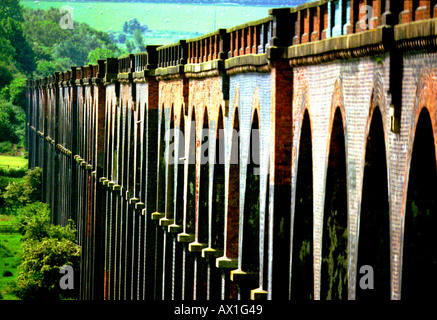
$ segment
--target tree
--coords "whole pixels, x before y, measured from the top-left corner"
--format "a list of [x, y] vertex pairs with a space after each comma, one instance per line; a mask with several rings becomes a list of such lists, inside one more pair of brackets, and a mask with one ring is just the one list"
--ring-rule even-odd
[[126, 41], [126, 35], [124, 33], [120, 33], [118, 37], [118, 42], [121, 43], [125, 43]]
[[134, 38], [137, 49], [137, 51], [142, 52], [146, 51], [145, 50], [145, 47], [142, 32], [138, 29], [137, 28], [134, 32]]
[[53, 74], [54, 72], [62, 70], [68, 70], [72, 65], [73, 67], [73, 63], [70, 58], [61, 58], [63, 59], [58, 59], [54, 61], [43, 60], [39, 60], [37, 63], [37, 68], [34, 74], [34, 77], [39, 78], [49, 76]]
[[19, 5], [19, 0], [6, 0], [0, 2], [0, 20], [5, 19], [3, 18], [9, 17], [17, 21], [21, 22], [23, 21], [22, 8], [20, 4]]
[[[23, 138], [24, 140], [24, 134], [23, 130], [25, 130], [25, 114], [24, 110], [20, 107], [16, 106], [11, 103], [0, 98], [0, 142], [5, 141], [10, 141], [14, 143], [18, 143]], [[10, 88], [6, 87], [1, 90], [2, 95], [10, 96], [9, 89]], [[6, 90], [8, 93], [4, 93]]]
[[98, 48], [104, 48], [112, 52], [111, 56], [117, 57], [121, 54], [118, 48], [107, 33], [98, 31], [84, 23], [74, 22], [74, 27], [72, 30], [59, 28], [59, 24], [62, 14], [59, 10], [53, 8], [47, 11], [26, 9], [24, 12], [25, 26], [26, 34], [29, 38], [36, 56], [37, 65], [34, 77], [40, 77], [49, 75], [56, 71], [60, 71], [68, 69], [73, 65], [79, 66], [87, 64], [89, 53]]
[[22, 27], [21, 22], [15, 20], [9, 17], [8, 17], [0, 21], [0, 28], [2, 28], [5, 35], [14, 49], [14, 53], [12, 57], [16, 63], [17, 69], [30, 75], [36, 68], [35, 58], [35, 54], [33, 50], [27, 40], [23, 31]]
[[[20, 74], [16, 74], [14, 78], [10, 81], [10, 83], [7, 87], [2, 95], [6, 98], [14, 105], [22, 107], [24, 111], [24, 109], [26, 104], [26, 78], [24, 75]], [[19, 119], [25, 121], [25, 118], [21, 119]]]
[[99, 60], [101, 59], [112, 58], [117, 57], [119, 53], [117, 52], [115, 52], [107, 48], [102, 48], [98, 47], [90, 52], [88, 55], [87, 62], [87, 64], [96, 64], [98, 59]]
[[126, 47], [128, 52], [133, 53], [135, 51], [135, 47], [134, 42], [133, 44], [130, 40], [126, 40]]

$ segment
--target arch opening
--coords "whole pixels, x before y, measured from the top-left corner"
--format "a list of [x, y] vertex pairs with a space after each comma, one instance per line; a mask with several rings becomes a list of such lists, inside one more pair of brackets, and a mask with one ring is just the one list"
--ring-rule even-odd
[[186, 214], [185, 229], [187, 234], [195, 234], [195, 201], [196, 179], [196, 139], [197, 141], [196, 132], [196, 116], [195, 109], [193, 106], [190, 128], [189, 146], [188, 155], [188, 166], [186, 200]]
[[212, 215], [211, 238], [210, 246], [215, 249], [222, 251], [224, 247], [224, 215], [225, 207], [224, 209], [225, 197], [225, 180], [224, 171], [225, 173], [224, 158], [225, 153], [224, 146], [224, 123], [222, 108], [220, 107], [216, 131], [214, 172], [212, 198]]
[[209, 144], [210, 146], [209, 137], [209, 125], [208, 112], [206, 107], [204, 113], [203, 125], [202, 129], [201, 138], [201, 149], [200, 147], [201, 155], [200, 154], [201, 161], [200, 166], [199, 189], [199, 210], [198, 214], [197, 235], [197, 240], [199, 243], [206, 244], [208, 243], [208, 215], [209, 181]]
[[244, 208], [243, 221], [243, 229], [242, 258], [241, 266], [242, 270], [248, 272], [259, 272], [259, 245], [260, 209], [260, 178], [259, 159], [260, 147], [259, 124], [258, 113], [255, 111], [251, 128], [250, 137], [250, 141], [248, 153], [248, 161], [246, 175], [246, 184]]
[[239, 125], [239, 113], [237, 107], [235, 111], [233, 129], [232, 134], [229, 171], [228, 194], [227, 226], [226, 229], [226, 248], [225, 253], [227, 258], [238, 258], [238, 246], [234, 245], [238, 243], [239, 225], [239, 214], [240, 180], [240, 167], [239, 162], [240, 158]]
[[157, 202], [156, 211], [162, 214], [165, 212], [165, 195], [166, 187], [165, 176], [166, 166], [165, 151], [166, 147], [165, 136], [165, 109], [163, 105], [161, 111], [160, 127], [159, 132], [158, 167], [158, 179], [157, 198]]
[[437, 237], [435, 230], [437, 223], [437, 177], [435, 147], [432, 124], [429, 111], [425, 107], [421, 112], [417, 123], [410, 167], [405, 218], [402, 277], [402, 299], [411, 300], [436, 298], [435, 288], [437, 284], [437, 251], [436, 247]]
[[390, 299], [390, 234], [389, 211], [386, 152], [382, 116], [379, 108], [375, 108], [372, 119], [367, 140], [363, 183], [361, 207], [358, 249], [357, 272], [364, 266], [371, 266], [373, 269], [373, 289], [369, 289], [368, 284], [363, 287], [358, 280], [356, 286], [356, 299], [359, 300], [375, 299], [380, 300], [386, 300]]
[[295, 199], [295, 211], [293, 227], [293, 247], [291, 273], [290, 296], [291, 300], [309, 300], [313, 299], [313, 290], [314, 286], [313, 275], [313, 184], [312, 161], [312, 139], [310, 118], [307, 109], [303, 118], [300, 141], [297, 177]]
[[347, 202], [346, 179], [346, 162], [344, 128], [340, 108], [337, 108], [335, 112], [331, 136], [326, 182], [323, 230], [322, 257], [321, 292], [321, 298], [329, 300], [339, 300], [346, 299], [348, 294], [347, 289], [347, 244], [348, 240], [347, 227]]

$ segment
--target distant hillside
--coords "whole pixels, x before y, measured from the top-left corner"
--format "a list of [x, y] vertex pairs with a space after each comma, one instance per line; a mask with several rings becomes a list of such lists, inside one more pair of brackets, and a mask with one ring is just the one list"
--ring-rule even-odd
[[[251, 5], [276, 6], [288, 6], [292, 7], [300, 5], [304, 3], [316, 1], [314, 0], [70, 0], [73, 2], [147, 2], [151, 3], [155, 2], [164, 3], [191, 3], [214, 4], [230, 4], [239, 5], [237, 4]], [[58, 0], [40, 0], [49, 2], [60, 1]], [[26, 0], [29, 1], [34, 1], [32, 0]]]

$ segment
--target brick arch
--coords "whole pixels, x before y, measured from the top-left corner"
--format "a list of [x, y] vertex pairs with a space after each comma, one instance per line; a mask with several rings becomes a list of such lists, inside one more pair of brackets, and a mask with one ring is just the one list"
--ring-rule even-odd
[[306, 82], [303, 90], [301, 95], [299, 95], [299, 100], [296, 101], [297, 108], [296, 113], [294, 116], [297, 118], [297, 124], [294, 130], [294, 134], [297, 135], [296, 151], [296, 155], [297, 155], [299, 144], [300, 135], [304, 118], [305, 114], [305, 112], [308, 112], [308, 114], [310, 121], [310, 125], [312, 122], [310, 97], [309, 90], [309, 86], [308, 82]]
[[238, 84], [237, 83], [235, 90], [234, 98], [233, 100], [232, 113], [232, 117], [231, 128], [234, 128], [235, 115], [235, 111], [240, 105], [240, 92]]
[[296, 187], [297, 172], [298, 168], [297, 164], [299, 156], [300, 139], [304, 116], [306, 111], [308, 113], [311, 125], [312, 122], [311, 119], [311, 109], [309, 99], [310, 98], [308, 86], [308, 82], [305, 82], [304, 88], [302, 91], [302, 93], [297, 95], [293, 102], [293, 119], [295, 119], [293, 125], [293, 131], [291, 139], [293, 139], [292, 150], [292, 188], [291, 205], [292, 215], [292, 219], [293, 219], [295, 199], [294, 194]]
[[258, 117], [258, 122], [259, 130], [261, 125], [260, 120], [260, 104], [259, 93], [259, 89], [260, 88], [256, 87], [253, 94], [252, 103], [252, 107], [251, 124], [253, 124], [255, 120], [254, 118], [255, 114], [256, 113]]
[[[343, 131], [345, 138], [346, 146], [347, 144], [347, 137], [346, 114], [344, 102], [344, 97], [342, 79], [338, 78], [335, 82], [331, 101], [331, 105], [329, 122], [328, 126], [329, 130], [328, 137], [328, 147], [331, 142], [332, 127], [334, 120], [334, 116], [338, 107], [340, 110], [342, 119], [343, 127]], [[346, 152], [347, 154], [347, 147]]]
[[210, 127], [210, 123], [212, 114], [211, 115], [212, 111], [213, 108], [208, 108], [208, 106], [206, 105], [201, 109], [203, 109], [202, 118], [201, 116], [202, 121], [202, 125], [200, 126], [204, 127], [205, 125], [205, 118], [207, 122], [206, 124], [208, 128]]
[[386, 99], [384, 92], [382, 74], [378, 72], [375, 76], [373, 88], [371, 97], [371, 101], [368, 114], [366, 126], [366, 130], [365, 137], [368, 137], [372, 119], [373, 119], [373, 115], [375, 108], [379, 108], [382, 116], [383, 128], [386, 146], [388, 146], [387, 139], [387, 132], [386, 128], [388, 128], [387, 123], [387, 118], [383, 115], [387, 115], [386, 108], [387, 110]]

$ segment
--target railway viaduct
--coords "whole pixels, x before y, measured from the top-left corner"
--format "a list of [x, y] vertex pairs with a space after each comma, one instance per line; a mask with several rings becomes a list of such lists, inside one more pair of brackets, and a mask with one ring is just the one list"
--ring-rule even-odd
[[43, 201], [50, 204], [53, 223], [65, 225], [70, 218], [75, 221], [82, 250], [80, 277], [80, 298], [117, 300], [170, 299], [294, 299], [424, 299], [436, 296], [437, 228], [436, 114], [437, 74], [437, 1], [343, 0], [321, 0], [296, 7], [270, 10], [267, 18], [164, 46], [146, 46], [146, 52], [102, 60], [95, 65], [83, 66], [27, 82], [27, 137], [30, 167], [43, 167]]

